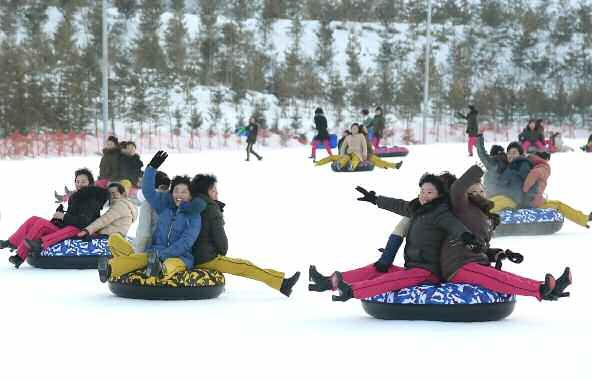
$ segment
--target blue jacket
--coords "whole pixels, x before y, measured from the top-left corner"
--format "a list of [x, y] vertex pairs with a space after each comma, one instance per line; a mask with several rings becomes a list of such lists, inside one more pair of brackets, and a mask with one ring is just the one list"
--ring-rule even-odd
[[194, 260], [191, 249], [201, 230], [201, 218], [200, 214], [206, 207], [205, 202], [197, 196], [190, 202], [183, 202], [177, 207], [170, 192], [156, 192], [155, 187], [156, 170], [147, 165], [142, 182], [142, 192], [145, 198], [158, 215], [156, 229], [153, 234], [152, 241], [146, 248], [146, 252], [155, 252], [162, 261], [172, 257], [178, 257], [183, 261], [188, 269], [193, 268]]

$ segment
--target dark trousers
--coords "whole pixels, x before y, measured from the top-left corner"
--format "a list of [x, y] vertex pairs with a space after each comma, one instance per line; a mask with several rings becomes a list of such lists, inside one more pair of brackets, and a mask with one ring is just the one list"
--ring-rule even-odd
[[247, 160], [251, 159], [250, 158], [250, 157], [251, 152], [254, 156], [256, 156], [258, 160], [261, 160], [263, 158], [253, 150], [253, 145], [256, 143], [252, 142], [248, 142], [247, 145], [246, 152], [247, 150]]

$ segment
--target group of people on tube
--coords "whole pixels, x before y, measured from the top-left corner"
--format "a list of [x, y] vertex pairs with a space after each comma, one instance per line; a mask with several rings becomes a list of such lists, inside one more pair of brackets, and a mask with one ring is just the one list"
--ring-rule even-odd
[[[0, 249], [10, 249], [17, 252], [8, 258], [17, 268], [25, 261], [28, 255], [39, 255], [43, 249], [70, 238], [88, 239], [102, 236], [108, 238], [109, 256], [102, 256], [98, 262], [99, 279], [104, 282], [134, 271], [143, 270], [146, 276], [166, 280], [178, 273], [194, 268], [211, 269], [260, 281], [289, 297], [299, 277], [299, 271], [287, 279], [283, 272], [272, 269], [263, 269], [246, 260], [227, 257], [228, 241], [224, 226], [223, 212], [225, 204], [218, 200], [217, 178], [213, 175], [199, 174], [191, 179], [187, 176], [175, 176], [171, 181], [168, 175], [158, 170], [168, 156], [164, 151], [158, 151], [145, 169], [141, 184], [144, 200], [140, 206], [138, 230], [133, 245], [125, 238], [132, 224], [138, 217], [137, 206], [128, 199], [126, 189], [118, 182], [109, 183], [106, 189], [97, 185], [91, 172], [85, 168], [75, 171], [75, 190], [68, 199], [68, 207], [65, 211], [60, 206], [51, 219], [32, 217], [27, 220], [7, 240], [0, 240]], [[101, 216], [101, 210], [108, 201], [109, 209]]]
[[[374, 118], [368, 118], [368, 110], [363, 110], [363, 116], [366, 117], [363, 123], [352, 123], [349, 129], [344, 130], [341, 138], [338, 144], [339, 155], [334, 155], [331, 150], [327, 121], [322, 109], [320, 107], [315, 110], [314, 119], [316, 134], [312, 142], [312, 152], [310, 157], [317, 167], [323, 165], [330, 163], [337, 163], [339, 168], [346, 168], [355, 171], [361, 163], [370, 163], [378, 167], [386, 169], [392, 168], [399, 169], [403, 162], [392, 163], [382, 159], [375, 154], [375, 150], [379, 147], [380, 141], [384, 133], [384, 118], [381, 107], [377, 107]], [[316, 152], [317, 146], [322, 143], [329, 155], [321, 160], [316, 161]], [[372, 139], [368, 136], [370, 128], [373, 133]]]

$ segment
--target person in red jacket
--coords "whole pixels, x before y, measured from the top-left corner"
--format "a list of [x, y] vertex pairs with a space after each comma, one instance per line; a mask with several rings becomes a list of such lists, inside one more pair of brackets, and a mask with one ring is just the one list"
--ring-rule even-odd
[[536, 185], [536, 192], [530, 201], [530, 206], [536, 208], [547, 208], [556, 209], [568, 219], [581, 226], [588, 228], [588, 222], [592, 220], [592, 212], [588, 215], [558, 200], [549, 200], [545, 198], [544, 193], [546, 189], [548, 179], [551, 174], [551, 168], [549, 162], [550, 158], [550, 154], [546, 152], [539, 152], [528, 156], [528, 160], [532, 163], [533, 167], [530, 171], [524, 182], [522, 191], [526, 194]]

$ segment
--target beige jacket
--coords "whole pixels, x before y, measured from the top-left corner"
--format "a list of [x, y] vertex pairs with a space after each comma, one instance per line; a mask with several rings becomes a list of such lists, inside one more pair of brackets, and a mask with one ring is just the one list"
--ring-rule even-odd
[[343, 145], [342, 143], [340, 155], [349, 154], [358, 156], [361, 161], [367, 160], [368, 154], [367, 147], [367, 143], [365, 138], [363, 134], [358, 133], [359, 134], [349, 135], [345, 138]]
[[126, 198], [113, 200], [108, 211], [88, 226], [85, 229], [91, 234], [101, 234], [110, 235], [118, 233], [125, 237], [132, 223], [136, 220], [138, 214], [137, 207], [130, 201]]

